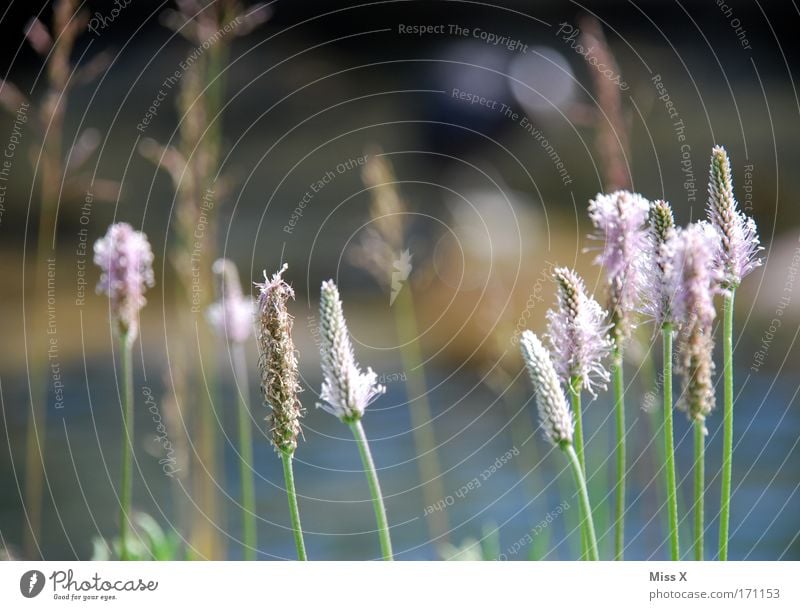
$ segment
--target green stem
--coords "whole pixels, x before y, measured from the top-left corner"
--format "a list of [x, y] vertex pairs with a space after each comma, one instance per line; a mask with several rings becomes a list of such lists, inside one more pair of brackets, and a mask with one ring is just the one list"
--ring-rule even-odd
[[615, 560], [622, 560], [624, 553], [624, 525], [625, 503], [626, 452], [624, 398], [623, 357], [621, 344], [617, 342], [613, 351], [613, 358], [612, 371], [614, 387], [615, 403], [616, 435], [617, 439], [616, 450], [616, 472], [617, 476], [616, 493], [615, 547]]
[[[577, 456], [585, 479], [586, 476], [584, 448], [582, 419], [581, 396], [581, 380], [579, 376], [572, 376], [569, 381], [569, 391], [575, 424], [574, 437], [574, 443]], [[586, 557], [588, 548], [588, 540], [585, 525], [586, 521], [582, 517], [581, 538], [581, 555], [582, 559]]]
[[588, 556], [589, 560], [596, 561], [599, 559], [596, 536], [592, 517], [592, 513], [584, 474], [577, 455], [571, 443], [562, 443], [561, 448], [569, 458], [580, 500], [581, 509], [583, 514], [583, 528], [587, 532], [588, 552]]
[[238, 427], [240, 462], [240, 474], [242, 490], [242, 508], [244, 555], [245, 559], [251, 561], [256, 559], [257, 551], [257, 529], [254, 484], [251, 468], [253, 461], [252, 432], [251, 416], [246, 395], [248, 385], [246, 362], [243, 347], [239, 345], [233, 345], [232, 350], [234, 368], [238, 389]]
[[666, 468], [667, 472], [667, 495], [670, 541], [670, 557], [673, 562], [679, 560], [679, 542], [676, 475], [674, 452], [672, 379], [672, 357], [673, 327], [671, 323], [665, 323], [662, 328], [663, 358], [664, 439]]
[[123, 389], [122, 432], [122, 465], [120, 503], [120, 559], [124, 561], [129, 560], [129, 518], [131, 510], [132, 490], [132, 462], [133, 440], [133, 398], [132, 343], [129, 339], [129, 333], [120, 333], [121, 361]]
[[728, 548], [732, 467], [733, 437], [733, 346], [732, 342], [733, 328], [733, 316], [735, 289], [731, 288], [730, 293], [724, 299], [724, 316], [723, 339], [724, 365], [724, 393], [723, 438], [722, 483], [719, 540], [719, 560], [726, 561], [728, 557]]
[[306, 561], [307, 559], [300, 519], [292, 465], [293, 452], [281, 451], [286, 488], [291, 517], [293, 533], [298, 556], [298, 560]]
[[[411, 285], [405, 285], [401, 290], [392, 307], [403, 368], [406, 372], [406, 390], [414, 442], [425, 505], [430, 507], [446, 495], [443, 487], [431, 408], [427, 397], [428, 393], [422, 352], [418, 337], [419, 335], [412, 289]], [[449, 529], [446, 511], [435, 511], [429, 516], [431, 538], [440, 542], [446, 541]]]
[[392, 548], [387, 518], [377, 473], [364, 430], [360, 420], [356, 420], [349, 423], [357, 443], [362, 462], [371, 492], [374, 510], [377, 524], [381, 550], [383, 559], [389, 561], [393, 560]]
[[704, 557], [704, 473], [705, 469], [704, 465], [705, 455], [705, 428], [704, 421], [697, 419], [694, 423], [694, 451], [695, 455], [694, 462], [694, 491], [695, 495], [694, 510], [694, 550], [695, 560], [702, 561]]

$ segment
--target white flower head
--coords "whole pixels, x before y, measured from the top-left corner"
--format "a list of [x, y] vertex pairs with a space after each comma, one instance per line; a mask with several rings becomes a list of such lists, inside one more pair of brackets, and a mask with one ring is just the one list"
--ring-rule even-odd
[[253, 332], [254, 302], [251, 297], [243, 295], [238, 273], [235, 264], [227, 259], [218, 259], [213, 265], [212, 269], [220, 280], [220, 290], [219, 299], [207, 309], [207, 318], [210, 324], [217, 334], [232, 344], [240, 344], [246, 342]]
[[534, 333], [527, 329], [521, 336], [520, 344], [523, 357], [534, 388], [539, 413], [540, 421], [546, 436], [553, 444], [572, 443], [574, 430], [573, 419], [549, 352]]
[[316, 405], [346, 422], [356, 421], [362, 417], [367, 406], [385, 391], [385, 387], [377, 382], [377, 375], [371, 368], [367, 368], [366, 372], [362, 372], [356, 360], [343, 311], [338, 289], [332, 280], [322, 282], [320, 304], [320, 348], [323, 382], [320, 396], [322, 401]]

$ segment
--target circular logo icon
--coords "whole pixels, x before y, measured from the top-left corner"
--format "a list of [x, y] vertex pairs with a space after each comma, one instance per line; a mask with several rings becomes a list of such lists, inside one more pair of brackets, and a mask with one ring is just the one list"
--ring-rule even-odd
[[20, 580], [20, 590], [23, 596], [27, 598], [32, 598], [40, 594], [44, 587], [45, 583], [45, 577], [43, 573], [37, 570], [30, 570], [23, 574]]

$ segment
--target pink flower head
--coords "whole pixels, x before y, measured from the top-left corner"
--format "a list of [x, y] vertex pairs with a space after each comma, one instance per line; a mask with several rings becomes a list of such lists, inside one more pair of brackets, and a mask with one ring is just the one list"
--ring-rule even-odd
[[756, 225], [753, 219], [744, 215], [739, 209], [733, 191], [733, 182], [729, 158], [723, 146], [715, 146], [712, 151], [708, 190], [709, 194], [708, 218], [719, 236], [720, 242], [717, 264], [722, 274], [721, 283], [722, 287], [727, 290], [737, 288], [744, 277], [762, 264], [759, 254], [763, 249], [760, 245]]
[[594, 395], [596, 385], [604, 389], [609, 379], [609, 374], [603, 363], [613, 346], [608, 333], [610, 327], [606, 322], [606, 313], [594, 298], [586, 294], [584, 282], [574, 271], [564, 268], [556, 268], [553, 274], [558, 286], [558, 307], [547, 311], [548, 327], [547, 338], [549, 342], [555, 368], [562, 383], [569, 384], [574, 376], [579, 378], [582, 386]]
[[627, 191], [617, 191], [610, 194], [599, 194], [589, 203], [589, 215], [596, 229], [594, 238], [605, 241], [602, 253], [598, 255], [595, 262], [604, 266], [609, 289], [609, 307], [614, 328], [615, 341], [619, 342], [627, 336], [631, 327], [630, 314], [637, 307], [642, 281], [643, 269], [640, 258], [647, 248], [647, 233], [646, 224], [650, 203], [641, 195]]
[[154, 277], [152, 268], [153, 258], [152, 250], [145, 234], [134, 230], [128, 223], [116, 223], [109, 227], [105, 236], [97, 240], [94, 245], [94, 263], [100, 267], [101, 275], [96, 292], [107, 295], [110, 301], [111, 316], [119, 325], [120, 332], [131, 342], [135, 339], [138, 333], [138, 320], [139, 312], [146, 303], [144, 295], [147, 288], [154, 286]]
[[677, 289], [673, 304], [675, 320], [682, 326], [691, 325], [695, 320], [704, 327], [710, 327], [716, 315], [713, 298], [719, 284], [720, 275], [714, 263], [717, 258], [720, 247], [717, 233], [708, 222], [696, 222], [677, 232], [673, 240], [674, 256], [673, 263], [677, 281]]
[[719, 239], [715, 230], [706, 221], [690, 225], [675, 236], [675, 269], [679, 275], [678, 288], [674, 303], [674, 315], [678, 325], [678, 370], [683, 378], [683, 389], [678, 406], [686, 411], [693, 420], [704, 421], [707, 415], [713, 410], [715, 402], [713, 382], [714, 367], [713, 358], [713, 324], [716, 314], [712, 299], [719, 283], [719, 273], [714, 263], [718, 255]]
[[251, 297], [243, 295], [238, 273], [235, 264], [227, 259], [218, 259], [213, 266], [214, 273], [219, 276], [221, 289], [219, 299], [208, 308], [207, 317], [209, 322], [219, 336], [233, 344], [242, 344], [250, 337], [253, 331], [254, 302]]

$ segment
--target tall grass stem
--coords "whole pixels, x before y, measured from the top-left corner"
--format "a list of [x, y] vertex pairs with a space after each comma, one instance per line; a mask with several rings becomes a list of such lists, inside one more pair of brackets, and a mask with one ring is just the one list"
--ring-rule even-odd
[[694, 559], [701, 562], [704, 558], [704, 490], [705, 468], [705, 426], [703, 420], [696, 420], [694, 424], [694, 493], [695, 497], [694, 504]]
[[298, 560], [303, 561], [307, 561], [306, 551], [304, 541], [294, 480], [293, 468], [292, 466], [293, 452], [281, 451], [286, 489], [292, 524], [293, 535], [297, 551]]
[[673, 562], [680, 559], [679, 546], [679, 530], [677, 500], [677, 490], [674, 448], [673, 413], [672, 375], [673, 328], [671, 323], [665, 323], [662, 328], [663, 364], [664, 438], [667, 493], [668, 516], [670, 544], [670, 557]]
[[253, 453], [251, 416], [247, 394], [249, 386], [246, 362], [243, 345], [234, 343], [231, 347], [235, 375], [237, 384], [238, 408], [238, 439], [239, 443], [242, 514], [244, 553], [244, 558], [251, 561], [257, 559], [257, 529], [255, 497], [252, 467], [253, 463]]
[[[575, 450], [585, 479], [586, 477], [585, 458], [583, 434], [581, 398], [581, 381], [580, 377], [574, 376], [569, 379], [569, 391], [575, 424], [574, 439]], [[585, 526], [586, 522], [584, 518], [581, 519], [581, 546], [582, 558], [586, 558], [588, 547], [588, 539]]]
[[[431, 408], [428, 401], [424, 365], [418, 339], [418, 327], [411, 285], [403, 286], [392, 307], [403, 366], [407, 376], [406, 386], [415, 448], [418, 461], [424, 499], [427, 506], [435, 505], [439, 499], [446, 496], [442, 485], [441, 472], [432, 420]], [[432, 538], [445, 542], [449, 528], [446, 514], [441, 510], [430, 515], [431, 533]]]
[[569, 443], [562, 443], [561, 447], [569, 459], [579, 496], [582, 514], [582, 530], [585, 530], [587, 535], [587, 555], [589, 560], [596, 561], [599, 559], [596, 536], [585, 477], [577, 455], [573, 446]]
[[733, 444], [733, 345], [732, 341], [733, 329], [733, 316], [735, 289], [731, 288], [729, 293], [724, 299], [723, 343], [724, 363], [724, 392], [723, 437], [722, 482], [719, 536], [719, 560], [728, 561], [728, 547], [730, 512]]
[[123, 389], [122, 428], [122, 465], [120, 503], [120, 559], [124, 561], [129, 559], [130, 516], [132, 497], [132, 472], [133, 430], [134, 426], [133, 411], [133, 382], [132, 359], [132, 343], [129, 339], [128, 333], [120, 333], [121, 361]]
[[616, 487], [615, 548], [615, 560], [622, 560], [624, 556], [624, 529], [626, 469], [626, 428], [625, 423], [624, 400], [623, 353], [621, 345], [617, 340], [613, 352], [612, 372], [614, 389], [616, 435], [616, 472], [617, 476]]
[[393, 555], [387, 517], [377, 473], [364, 430], [360, 420], [356, 420], [349, 423], [357, 444], [371, 493], [378, 531], [382, 556], [384, 560], [393, 561]]

